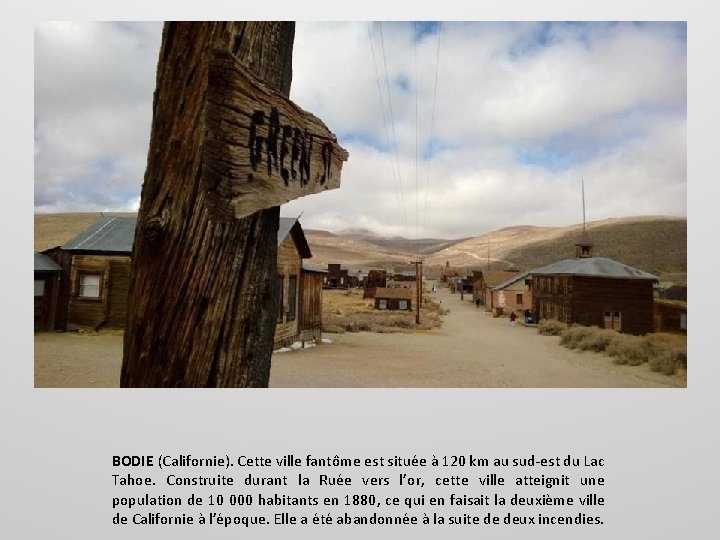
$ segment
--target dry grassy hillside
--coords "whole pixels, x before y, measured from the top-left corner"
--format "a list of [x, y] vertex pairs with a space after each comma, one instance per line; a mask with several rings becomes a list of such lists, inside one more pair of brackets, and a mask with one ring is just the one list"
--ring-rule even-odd
[[388, 267], [411, 260], [413, 256], [393, 249], [386, 248], [364, 241], [337, 235], [326, 231], [307, 229], [305, 233], [313, 255], [310, 262], [320, 266], [325, 266], [329, 263], [340, 263], [352, 269], [362, 269]]
[[[676, 274], [687, 273], [687, 221], [683, 219], [661, 219], [654, 220], [619, 223], [603, 223], [588, 229], [594, 244], [594, 255], [611, 258], [660, 276], [674, 275], [669, 281], [686, 281]], [[527, 269], [548, 264], [560, 259], [574, 256], [574, 243], [577, 237], [577, 232], [563, 234], [556, 238], [513, 249], [504, 256], [507, 260], [522, 269]]]
[[[687, 219], [660, 216], [603, 220], [589, 223], [586, 228], [594, 240], [596, 254], [609, 257], [661, 276], [664, 281], [686, 282], [687, 262]], [[448, 240], [451, 246], [425, 257], [425, 264], [429, 276], [433, 268], [446, 265], [485, 267], [488, 259], [488, 244], [491, 264], [495, 267], [515, 266], [522, 269], [531, 269], [565, 258], [574, 256], [574, 243], [581, 230], [581, 224], [567, 227], [543, 227], [525, 226], [509, 227], [463, 241]], [[309, 261], [322, 267], [330, 263], [340, 263], [352, 269], [389, 268], [412, 260], [416, 255], [401, 249], [402, 243], [381, 245], [324, 231], [304, 230], [314, 257]], [[35, 215], [35, 251], [61, 245], [75, 236], [101, 216], [99, 212], [83, 213]], [[107, 213], [104, 215], [133, 215], [127, 214]]]
[[[673, 281], [682, 281], [687, 268], [687, 219], [658, 216], [615, 219], [610, 219], [588, 223], [587, 229], [595, 243], [595, 254], [616, 259], [630, 265], [658, 274], [674, 274]], [[523, 226], [504, 228], [460, 243], [432, 255], [426, 259], [426, 264], [442, 266], [447, 262], [452, 266], [485, 266], [489, 258], [492, 267], [514, 266], [523, 269], [530, 269], [548, 264], [558, 260], [574, 256], [574, 244], [582, 229], [581, 224], [567, 227], [543, 227]]]
[[36, 252], [62, 245], [72, 239], [102, 216], [133, 216], [133, 213], [93, 212], [81, 213], [41, 214], [35, 214], [34, 219], [34, 251]]

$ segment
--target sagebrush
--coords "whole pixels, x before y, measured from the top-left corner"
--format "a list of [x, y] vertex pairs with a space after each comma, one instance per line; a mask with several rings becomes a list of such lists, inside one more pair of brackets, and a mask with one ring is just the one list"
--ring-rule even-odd
[[637, 336], [622, 334], [612, 330], [574, 325], [569, 327], [563, 323], [550, 319], [540, 321], [538, 332], [545, 335], [559, 335], [561, 344], [570, 349], [599, 352], [612, 357], [614, 363], [635, 366], [648, 363], [651, 370], [671, 375], [687, 369], [686, 343], [682, 337], [666, 334], [650, 334], [643, 336]]

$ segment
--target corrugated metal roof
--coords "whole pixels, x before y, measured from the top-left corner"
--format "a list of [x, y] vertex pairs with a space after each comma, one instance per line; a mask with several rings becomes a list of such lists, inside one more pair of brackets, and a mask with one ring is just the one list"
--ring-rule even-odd
[[34, 253], [34, 271], [60, 271], [61, 267], [58, 265], [50, 258], [46, 255], [39, 253]]
[[327, 274], [328, 270], [319, 266], [308, 263], [304, 261], [302, 263], [302, 270], [309, 272], [322, 273]]
[[658, 280], [657, 276], [624, 264], [609, 258], [599, 257], [565, 259], [529, 272], [531, 274], [538, 275], [562, 274], [596, 276], [622, 278]]
[[513, 277], [498, 284], [491, 289], [494, 290], [501, 290], [518, 281], [525, 278], [529, 275], [529, 272], [523, 272]]
[[[137, 221], [137, 217], [116, 217], [102, 217], [90, 227], [62, 246], [63, 249], [71, 250], [122, 252], [131, 253]], [[280, 218], [277, 239], [278, 246], [297, 224], [300, 234], [301, 250], [309, 249], [300, 225], [296, 218]]]
[[297, 220], [296, 218], [285, 218], [281, 217], [279, 221], [279, 225], [277, 237], [277, 242], [278, 246], [279, 246], [295, 224]]
[[277, 239], [277, 245], [279, 246], [286, 237], [293, 229], [297, 229], [296, 237], [295, 239], [298, 244], [299, 252], [302, 258], [308, 258], [312, 257], [310, 248], [298, 219], [296, 218], [284, 218], [280, 217]]
[[91, 226], [61, 247], [66, 250], [100, 251], [130, 253], [132, 249], [137, 219], [136, 217], [102, 217]]

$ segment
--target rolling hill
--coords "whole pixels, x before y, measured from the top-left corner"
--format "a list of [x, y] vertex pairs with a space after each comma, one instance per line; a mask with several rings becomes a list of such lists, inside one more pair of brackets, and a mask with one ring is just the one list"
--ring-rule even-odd
[[[687, 219], [653, 215], [653, 217], [641, 217], [610, 219], [587, 223], [587, 231], [593, 240], [595, 255], [608, 257], [656, 274], [680, 274], [684, 276], [673, 276], [672, 281], [683, 281], [687, 268]], [[430, 265], [467, 266], [501, 268], [514, 267], [524, 270], [540, 267], [561, 259], [574, 257], [575, 249], [574, 244], [582, 230], [581, 224], [567, 227], [545, 227], [523, 226], [505, 228], [467, 240], [433, 254], [424, 261]]]
[[[380, 237], [365, 231], [345, 231], [336, 233], [310, 229], [304, 230], [313, 255], [311, 263], [322, 266], [332, 263], [340, 263], [351, 269], [390, 268], [407, 263], [419, 254], [423, 255], [428, 274], [444, 265], [483, 268], [489, 267], [496, 269], [514, 267], [524, 270], [540, 267], [557, 260], [574, 256], [574, 244], [582, 229], [581, 225], [562, 227], [541, 227], [522, 225], [501, 229], [472, 238], [452, 240], [446, 239], [422, 239], [414, 240], [398, 237]], [[655, 216], [610, 219], [587, 223], [587, 230], [595, 244], [595, 254], [612, 258], [660, 276], [662, 280], [686, 283], [687, 261], [687, 222], [685, 218]], [[35, 215], [35, 252], [65, 243], [95, 221], [102, 213], [44, 214]]]

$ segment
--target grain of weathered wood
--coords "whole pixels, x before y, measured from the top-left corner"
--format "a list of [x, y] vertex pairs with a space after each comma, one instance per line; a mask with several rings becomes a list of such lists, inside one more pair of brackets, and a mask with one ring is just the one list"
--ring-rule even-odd
[[152, 131], [133, 250], [121, 379], [122, 387], [262, 387], [268, 384], [277, 302], [275, 269], [279, 212], [277, 206], [238, 220], [218, 220], [210, 211], [201, 187], [205, 126], [205, 111], [211, 50], [229, 49], [255, 77], [284, 94], [289, 95], [294, 24], [287, 22], [171, 22], [164, 25], [154, 98]]
[[222, 218], [243, 217], [258, 210], [281, 204], [303, 196], [339, 187], [342, 164], [348, 157], [348, 153], [338, 144], [335, 136], [319, 118], [301, 108], [248, 73], [236, 57], [229, 50], [219, 49], [211, 52], [205, 118], [205, 132], [202, 181], [206, 202], [217, 216]]

